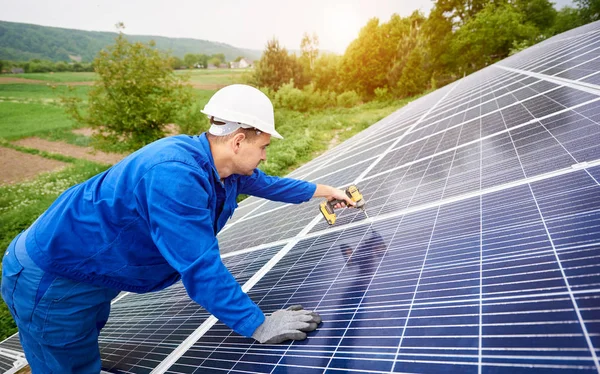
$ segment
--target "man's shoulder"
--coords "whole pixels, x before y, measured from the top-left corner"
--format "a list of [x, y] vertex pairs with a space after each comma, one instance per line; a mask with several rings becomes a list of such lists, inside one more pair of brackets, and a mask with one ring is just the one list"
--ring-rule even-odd
[[141, 161], [151, 164], [158, 164], [168, 162], [180, 162], [188, 164], [192, 166], [197, 166], [202, 167], [209, 159], [205, 151], [196, 137], [185, 135], [179, 135], [161, 139], [150, 144], [139, 150], [137, 157]]

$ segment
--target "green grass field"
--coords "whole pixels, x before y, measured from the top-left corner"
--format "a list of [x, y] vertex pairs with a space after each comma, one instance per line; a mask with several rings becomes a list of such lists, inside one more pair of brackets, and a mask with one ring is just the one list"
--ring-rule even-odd
[[58, 85], [54, 86], [50, 84], [45, 85], [39, 84], [0, 84], [0, 101], [44, 101], [42, 102], [56, 101], [61, 95], [75, 96], [86, 99], [88, 91], [92, 88], [89, 86], [75, 86], [69, 87], [62, 85]]
[[51, 82], [92, 82], [97, 79], [97, 75], [93, 72], [64, 72], [60, 73], [30, 73], [10, 75], [12, 77], [16, 77], [35, 80], [41, 80]]
[[49, 130], [74, 127], [74, 123], [68, 116], [60, 106], [31, 103], [0, 102], [0, 137], [8, 140], [12, 140], [45, 132]]
[[247, 82], [247, 80], [251, 74], [251, 70], [246, 70], [242, 69], [238, 70], [230, 69], [216, 69], [212, 70], [204, 69], [196, 69], [194, 70], [189, 70], [179, 71], [178, 74], [188, 74], [190, 77], [190, 83], [195, 84], [207, 84], [224, 85]]

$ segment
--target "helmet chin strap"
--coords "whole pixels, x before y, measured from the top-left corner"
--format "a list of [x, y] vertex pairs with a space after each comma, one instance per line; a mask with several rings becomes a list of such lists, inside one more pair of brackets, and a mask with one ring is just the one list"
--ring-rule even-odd
[[228, 135], [234, 132], [240, 128], [252, 128], [252, 126], [245, 125], [237, 122], [228, 121], [217, 118], [213, 116], [214, 117], [210, 117], [210, 121], [211, 125], [208, 131], [211, 134], [217, 136], [223, 136]]

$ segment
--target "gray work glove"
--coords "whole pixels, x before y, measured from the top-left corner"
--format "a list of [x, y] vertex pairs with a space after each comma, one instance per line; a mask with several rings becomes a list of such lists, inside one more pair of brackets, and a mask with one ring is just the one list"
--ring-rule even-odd
[[271, 315], [265, 317], [265, 320], [253, 333], [252, 337], [261, 343], [268, 344], [277, 344], [287, 340], [304, 340], [306, 337], [306, 332], [314, 331], [321, 322], [321, 318], [317, 313], [304, 310], [301, 305], [295, 305], [283, 310], [274, 311]]

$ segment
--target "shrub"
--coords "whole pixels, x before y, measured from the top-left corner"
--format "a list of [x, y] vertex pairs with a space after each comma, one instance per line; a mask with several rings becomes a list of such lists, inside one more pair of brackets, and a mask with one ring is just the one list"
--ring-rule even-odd
[[356, 92], [352, 90], [353, 91], [347, 91], [337, 96], [337, 105], [341, 107], [349, 108], [358, 105], [360, 101], [360, 97], [359, 96]]
[[119, 33], [115, 44], [101, 51], [94, 61], [94, 67], [99, 77], [93, 88], [89, 93], [87, 107], [84, 115], [78, 110], [79, 99], [73, 98], [64, 98], [63, 102], [74, 119], [80, 123], [100, 130], [99, 140], [110, 143], [122, 142], [129, 149], [136, 149], [164, 136], [164, 126], [169, 123], [173, 123], [182, 111], [188, 110], [193, 103], [192, 87], [185, 83], [185, 77], [176, 76], [171, 68], [168, 56], [156, 50], [152, 41], [147, 45], [139, 42], [135, 43], [128, 42], [123, 34]]

